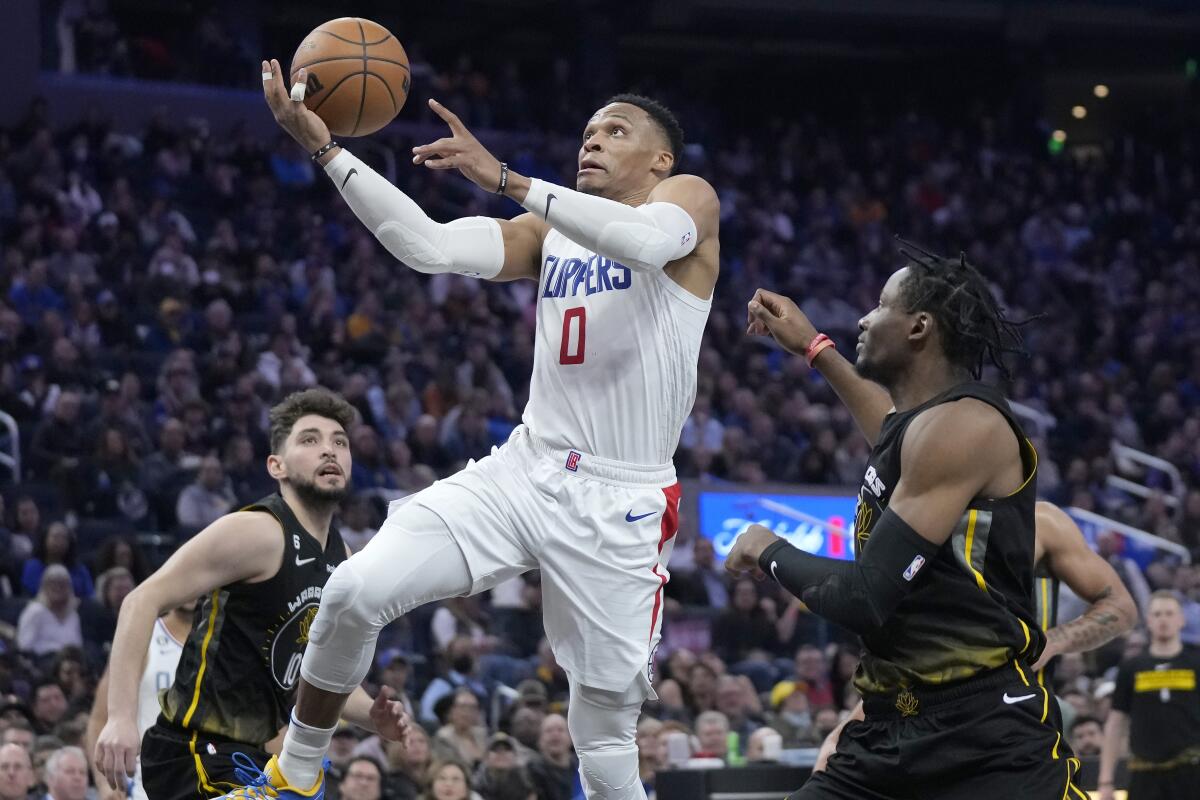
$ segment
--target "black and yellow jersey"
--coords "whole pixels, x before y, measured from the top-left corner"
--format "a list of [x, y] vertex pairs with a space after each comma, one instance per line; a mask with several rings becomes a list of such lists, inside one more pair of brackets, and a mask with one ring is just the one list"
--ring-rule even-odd
[[1044, 632], [1054, 627], [1057, 623], [1060, 582], [1048, 569], [1043, 561], [1035, 565], [1033, 599], [1035, 616], [1039, 627]]
[[1136, 771], [1163, 769], [1195, 763], [1200, 757], [1200, 649], [1185, 644], [1175, 656], [1153, 656], [1148, 652], [1125, 661], [1119, 667], [1111, 708], [1130, 715], [1129, 770]]
[[212, 591], [198, 606], [193, 624], [181, 656], [174, 683], [161, 697], [163, 715], [169, 723], [182, 728], [259, 746], [273, 738], [288, 721], [309, 627], [316, 614], [322, 590], [334, 568], [346, 558], [346, 548], [336, 528], [331, 525], [324, 550], [304, 528], [280, 495], [275, 493], [241, 510], [270, 512], [279, 522], [285, 546], [281, 569], [270, 579], [254, 583], [237, 582]]
[[926, 569], [929, 574], [901, 601], [886, 625], [864, 637], [864, 654], [854, 683], [861, 693], [878, 693], [958, 682], [1016, 660], [1032, 663], [1043, 649], [1045, 638], [1034, 611], [1033, 561], [1035, 552], [1036, 453], [998, 390], [976, 381], [959, 385], [906, 412], [888, 414], [871, 454], [857, 503], [854, 544], [857, 556], [870, 546], [870, 534], [886, 508], [901, 475], [901, 445], [908, 426], [920, 414], [940, 404], [970, 397], [990, 404], [1006, 418], [1020, 445], [1025, 481], [1014, 494], [1000, 498], [977, 498], [971, 502], [952, 534]]

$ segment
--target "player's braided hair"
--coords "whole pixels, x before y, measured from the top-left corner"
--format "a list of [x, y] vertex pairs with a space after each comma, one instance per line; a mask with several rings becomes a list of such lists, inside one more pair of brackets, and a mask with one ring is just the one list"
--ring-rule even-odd
[[945, 354], [951, 362], [966, 369], [977, 379], [981, 376], [986, 359], [998, 368], [1007, 380], [1011, 377], [1004, 360], [1006, 354], [1027, 356], [1020, 328], [1033, 319], [1014, 321], [1008, 318], [994, 297], [983, 275], [967, 261], [964, 252], [956, 259], [936, 255], [917, 245], [897, 237], [900, 253], [908, 259], [909, 273], [900, 288], [902, 302], [906, 312], [927, 311], [937, 320]]
[[609, 98], [605, 105], [616, 103], [624, 103], [636, 106], [646, 112], [659, 128], [667, 140], [674, 159], [672, 171], [679, 165], [682, 157], [684, 145], [684, 134], [681, 126], [673, 112], [657, 100], [635, 93], [622, 93]]

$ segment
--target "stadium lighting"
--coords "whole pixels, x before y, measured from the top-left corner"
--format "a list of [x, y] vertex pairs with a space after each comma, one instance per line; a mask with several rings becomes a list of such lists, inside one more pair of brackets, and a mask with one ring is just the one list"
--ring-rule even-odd
[[1098, 84], [1093, 87], [1093, 94], [1098, 98], [1102, 99], [1108, 97], [1109, 93], [1109, 89], [1107, 85], [1102, 84]]
[[1072, 116], [1076, 119], [1081, 119], [1085, 118], [1087, 114], [1087, 109], [1081, 105], [1077, 105], [1072, 108], [1071, 112]]

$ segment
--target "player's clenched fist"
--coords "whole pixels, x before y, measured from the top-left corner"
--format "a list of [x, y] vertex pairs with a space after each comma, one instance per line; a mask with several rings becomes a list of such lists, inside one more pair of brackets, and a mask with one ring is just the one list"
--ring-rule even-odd
[[97, 739], [95, 761], [97, 770], [106, 777], [112, 789], [122, 792], [126, 791], [128, 781], [135, 773], [137, 756], [139, 751], [140, 738], [135, 720], [110, 717]]
[[748, 572], [758, 573], [758, 559], [765, 549], [780, 538], [777, 535], [762, 525], [755, 524], [750, 526], [737, 537], [731, 550], [725, 561], [726, 570], [734, 574], [738, 575]]
[[817, 331], [807, 317], [792, 300], [779, 294], [759, 288], [748, 304], [748, 335], [765, 336], [770, 335], [786, 350], [797, 355], [803, 355], [812, 341], [817, 335]]

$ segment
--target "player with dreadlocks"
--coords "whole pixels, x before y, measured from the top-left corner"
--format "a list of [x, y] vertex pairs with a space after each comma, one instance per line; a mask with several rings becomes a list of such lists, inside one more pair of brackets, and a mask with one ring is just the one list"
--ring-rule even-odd
[[963, 258], [941, 258], [906, 243], [900, 249], [907, 263], [884, 284], [878, 306], [861, 319], [856, 363], [842, 358], [790, 299], [760, 289], [749, 303], [748, 334], [773, 336], [787, 351], [804, 356], [834, 387], [873, 447], [859, 495], [855, 524], [855, 562], [846, 562], [805, 554], [760, 525], [741, 533], [725, 564], [732, 572], [759, 571], [769, 574], [816, 613], [860, 635], [864, 646], [855, 685], [863, 697], [863, 717], [847, 724], [827, 765], [791, 796], [792, 800], [938, 798], [1053, 800], [1086, 798], [1073, 781], [1079, 766], [1055, 726], [1049, 694], [1030, 669], [1046, 644], [1032, 605], [1035, 545], [1036, 454], [1000, 391], [979, 381], [985, 362], [1004, 370], [1004, 354], [1024, 352], [1018, 325], [1006, 317], [981, 274]]

